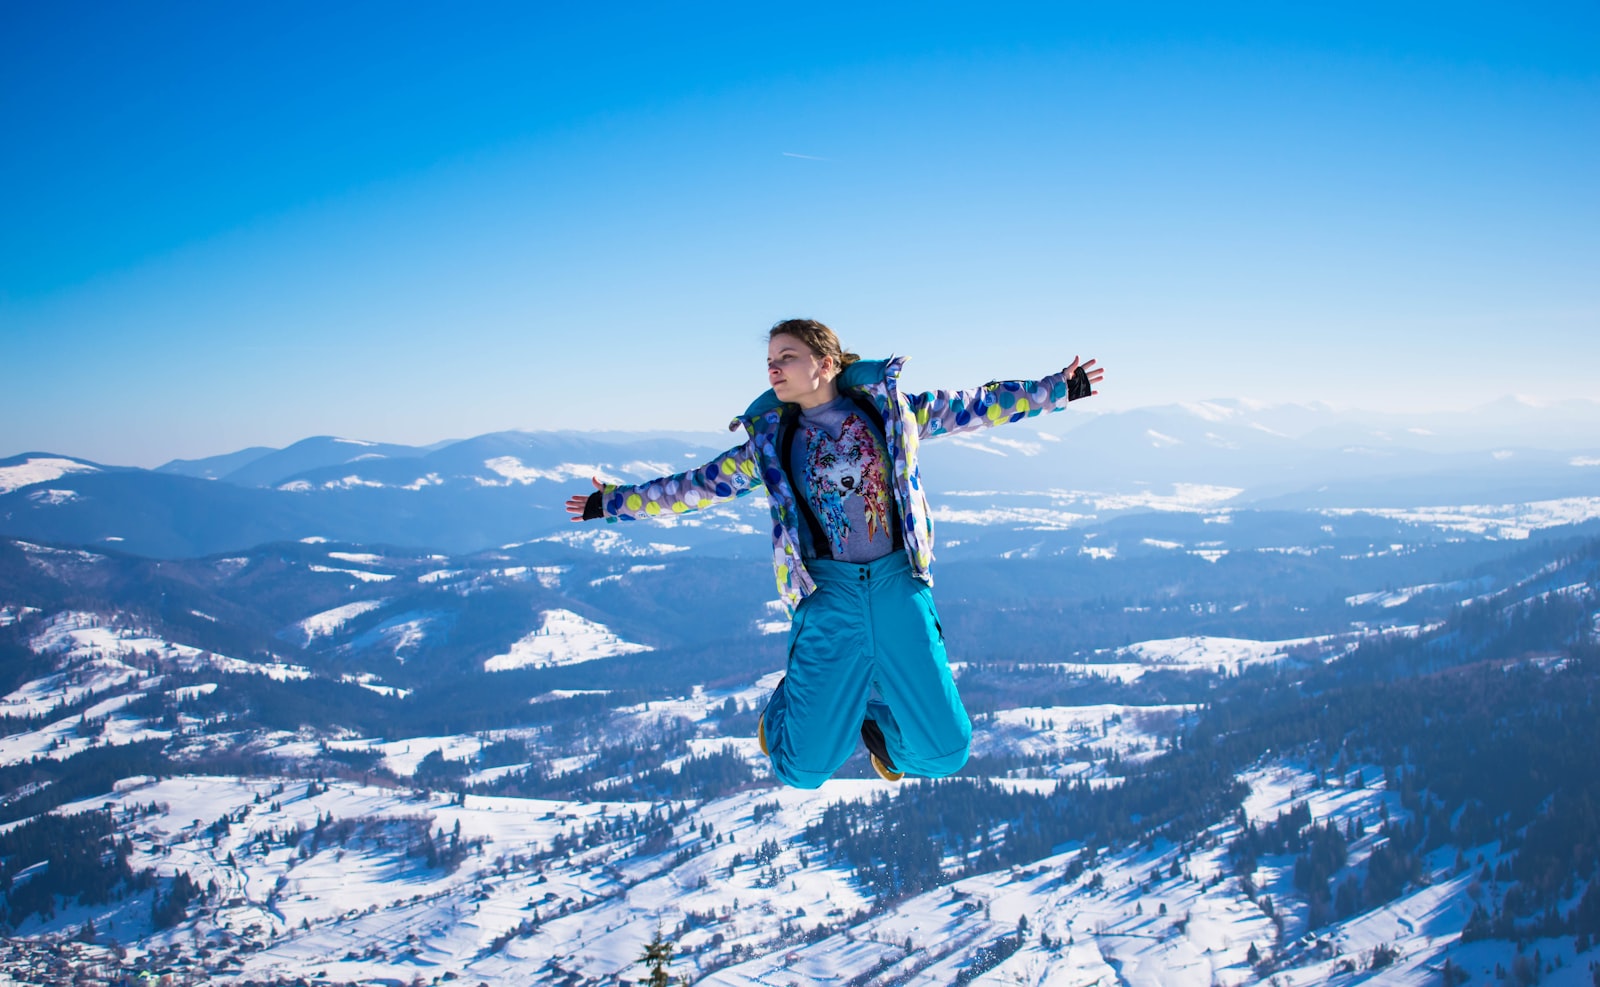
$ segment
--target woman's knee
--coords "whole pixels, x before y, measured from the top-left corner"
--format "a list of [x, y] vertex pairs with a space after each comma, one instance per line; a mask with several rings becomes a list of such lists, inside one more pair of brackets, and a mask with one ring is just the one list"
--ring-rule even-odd
[[944, 754], [921, 759], [917, 764], [905, 767], [907, 773], [919, 777], [936, 779], [953, 775], [965, 765], [970, 755], [970, 741], [962, 744], [959, 748]]
[[774, 750], [770, 758], [773, 773], [781, 783], [789, 787], [804, 789], [816, 789], [829, 779], [843, 765], [842, 761], [831, 769], [823, 770], [805, 768], [795, 763], [795, 759], [782, 750]]
[[795, 788], [813, 790], [819, 787], [832, 776], [827, 773], [805, 771], [782, 765], [778, 760], [774, 759], [772, 763], [774, 774], [783, 785]]
[[944, 709], [926, 742], [925, 750], [932, 752], [949, 752], [935, 756], [944, 759], [959, 757], [961, 763], [965, 762], [971, 744], [972, 730], [971, 720], [958, 698]]

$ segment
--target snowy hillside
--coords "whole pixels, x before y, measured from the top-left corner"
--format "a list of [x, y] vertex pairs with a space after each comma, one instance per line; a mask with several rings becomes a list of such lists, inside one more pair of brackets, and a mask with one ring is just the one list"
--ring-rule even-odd
[[[53, 482], [72, 475], [98, 471], [99, 467], [80, 460], [50, 456], [20, 456], [0, 461], [0, 495], [24, 488]], [[46, 498], [55, 503], [65, 502], [58, 498]], [[59, 491], [57, 495], [71, 493], [70, 491]]]
[[509, 652], [491, 657], [483, 664], [486, 671], [501, 671], [518, 668], [540, 668], [577, 664], [617, 655], [652, 650], [647, 646], [624, 641], [603, 627], [568, 610], [550, 610], [541, 614], [541, 623], [538, 629], [514, 642]]
[[[755, 740], [757, 717], [784, 670], [787, 627], [758, 532], [759, 497], [675, 526], [568, 527], [471, 553], [345, 542], [315, 532], [201, 558], [159, 560], [71, 545], [0, 539], [0, 875], [7, 970], [66, 968], [90, 984], [145, 970], [208, 983], [609, 983], [645, 975], [637, 960], [657, 929], [674, 948], [671, 971], [699, 984], [1425, 984], [1523, 982], [1588, 984], [1600, 914], [1584, 806], [1598, 796], [1600, 563], [1593, 497], [1544, 497], [1495, 507], [1257, 509], [1233, 503], [1238, 488], [1186, 487], [1113, 496], [1056, 492], [946, 497], [938, 571], [940, 618], [974, 730], [970, 762], [953, 780], [885, 784], [858, 755], [817, 792], [779, 789]], [[717, 537], [756, 541], [748, 558], [718, 547]], [[500, 474], [504, 491], [552, 482]]]

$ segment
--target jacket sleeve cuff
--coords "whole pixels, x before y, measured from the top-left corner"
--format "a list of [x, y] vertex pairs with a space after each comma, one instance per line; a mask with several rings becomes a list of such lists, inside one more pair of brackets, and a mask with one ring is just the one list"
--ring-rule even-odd
[[586, 500], [582, 519], [586, 521], [598, 519], [605, 517], [601, 501], [601, 491], [597, 490], [590, 494]]

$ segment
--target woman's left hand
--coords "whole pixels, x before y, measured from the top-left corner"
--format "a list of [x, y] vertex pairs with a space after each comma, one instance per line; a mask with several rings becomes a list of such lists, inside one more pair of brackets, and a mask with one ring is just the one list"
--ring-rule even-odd
[[1091, 385], [1090, 396], [1100, 393], [1092, 388], [1103, 380], [1105, 372], [1103, 368], [1095, 366], [1097, 362], [1094, 358], [1080, 364], [1080, 358], [1075, 356], [1073, 361], [1064, 371], [1065, 378], [1070, 379], [1082, 368]]

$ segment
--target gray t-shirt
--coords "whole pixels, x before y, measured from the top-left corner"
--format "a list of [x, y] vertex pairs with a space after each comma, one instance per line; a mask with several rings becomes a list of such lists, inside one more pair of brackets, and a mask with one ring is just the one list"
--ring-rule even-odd
[[790, 471], [800, 497], [805, 499], [829, 544], [831, 555], [818, 551], [808, 524], [801, 523], [802, 555], [813, 558], [823, 555], [842, 561], [865, 563], [882, 558], [894, 551], [898, 520], [892, 492], [892, 471], [882, 434], [848, 397], [842, 396], [827, 404], [801, 412], [790, 454]]

